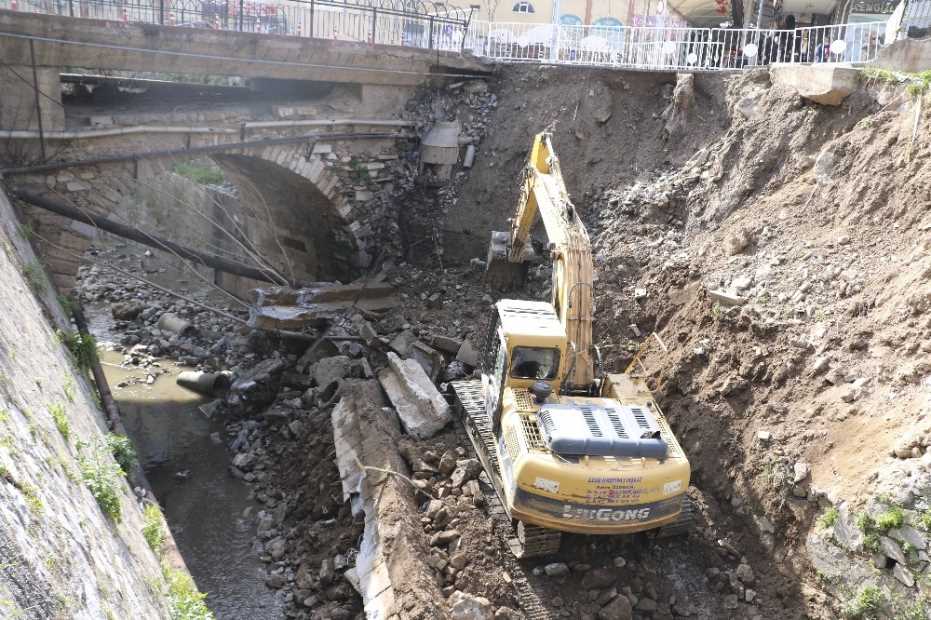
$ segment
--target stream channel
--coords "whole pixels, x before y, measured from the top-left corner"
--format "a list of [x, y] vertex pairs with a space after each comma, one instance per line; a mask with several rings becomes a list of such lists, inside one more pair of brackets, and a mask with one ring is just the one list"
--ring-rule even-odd
[[87, 306], [90, 330], [101, 345], [100, 354], [108, 381], [149, 482], [161, 506], [178, 547], [200, 590], [208, 594], [206, 601], [218, 620], [276, 620], [283, 617], [283, 604], [264, 582], [264, 567], [253, 550], [254, 522], [243, 513], [254, 514], [260, 506], [250, 498], [249, 487], [228, 473], [229, 456], [225, 444], [225, 429], [221, 422], [208, 420], [198, 408], [206, 399], [177, 385], [174, 379], [184, 368], [168, 360], [158, 362], [170, 372], [157, 377], [154, 383], [146, 384], [146, 370], [139, 368], [121, 368], [122, 354], [108, 349], [107, 343], [119, 340], [107, 306]]

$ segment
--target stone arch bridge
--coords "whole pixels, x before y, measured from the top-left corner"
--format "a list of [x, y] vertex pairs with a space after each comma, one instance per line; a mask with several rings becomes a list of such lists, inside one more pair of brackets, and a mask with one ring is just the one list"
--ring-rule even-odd
[[[137, 157], [93, 154], [112, 151], [115, 139], [76, 150], [81, 159], [48, 165], [6, 170], [4, 182], [10, 190], [28, 189], [97, 215], [103, 215], [201, 250], [235, 257], [245, 262], [241, 242], [248, 244], [280, 273], [296, 280], [350, 280], [370, 264], [371, 212], [378, 190], [393, 179], [394, 168], [406, 166], [400, 158], [398, 145], [410, 137], [404, 121], [369, 121], [377, 126], [352, 125], [349, 132], [274, 138], [241, 144], [232, 134], [187, 134], [188, 148], [151, 152], [152, 136], [146, 136], [147, 153]], [[98, 233], [92, 226], [20, 203], [36, 233], [41, 252], [56, 286], [64, 292], [74, 287], [81, 256]], [[210, 157], [222, 170], [235, 189], [207, 188], [185, 176], [190, 161]], [[225, 287], [243, 295], [256, 282], [223, 274], [220, 279]], [[234, 141], [238, 146], [223, 145], [224, 140]], [[214, 144], [201, 146], [195, 138]]]

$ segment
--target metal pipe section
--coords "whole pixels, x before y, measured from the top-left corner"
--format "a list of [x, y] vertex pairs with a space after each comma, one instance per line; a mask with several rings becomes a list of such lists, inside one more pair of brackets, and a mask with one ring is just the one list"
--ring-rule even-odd
[[203, 264], [218, 270], [279, 285], [288, 283], [272, 277], [266, 271], [227, 259], [202, 252], [150, 234], [146, 234], [134, 228], [88, 212], [84, 212], [64, 203], [29, 191], [22, 190], [13, 192], [13, 196], [31, 205], [83, 223], [90, 224], [105, 231], [159, 250], [173, 253], [184, 259]]
[[[186, 126], [158, 126], [139, 125], [134, 126], [103, 129], [52, 131], [43, 132], [46, 140], [75, 140], [141, 134], [188, 134], [235, 135], [241, 133], [241, 129]], [[414, 127], [414, 122], [393, 120], [353, 119], [334, 119], [330, 120], [259, 121], [242, 123], [244, 129], [258, 129], [300, 127], [327, 127], [349, 125], [372, 127]], [[43, 134], [34, 130], [8, 130], [0, 129], [0, 139], [33, 139], [38, 138]]]

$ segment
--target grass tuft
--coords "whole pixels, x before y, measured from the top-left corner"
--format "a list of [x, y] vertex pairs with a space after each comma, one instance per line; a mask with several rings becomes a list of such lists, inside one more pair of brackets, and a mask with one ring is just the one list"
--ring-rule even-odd
[[120, 493], [120, 478], [123, 472], [118, 464], [112, 461], [102, 446], [96, 446], [88, 455], [83, 451], [87, 444], [78, 444], [79, 453], [78, 457], [82, 479], [103, 512], [115, 523], [119, 523], [122, 516], [122, 511], [119, 497]]
[[60, 340], [70, 352], [79, 368], [86, 370], [91, 368], [97, 361], [97, 346], [96, 341], [92, 335], [83, 335], [78, 332], [63, 332], [59, 331], [58, 334]]
[[56, 427], [64, 439], [68, 441], [70, 437], [70, 426], [64, 406], [60, 403], [55, 403], [48, 406], [48, 409], [52, 416], [55, 423]]
[[160, 555], [165, 538], [164, 530], [162, 525], [163, 519], [159, 506], [153, 503], [149, 503], [145, 505], [144, 514], [144, 525], [142, 531], [144, 537], [150, 548], [158, 555]]
[[164, 575], [169, 587], [169, 596], [171, 607], [171, 620], [213, 620], [214, 616], [205, 603], [206, 594], [199, 592], [191, 576], [186, 572], [169, 567], [163, 567]]
[[839, 513], [836, 507], [831, 507], [820, 516], [817, 522], [818, 527], [822, 529], [828, 529], [833, 527], [836, 523], [839, 517]]
[[904, 520], [904, 514], [901, 508], [897, 506], [893, 506], [881, 514], [876, 519], [876, 525], [879, 530], [886, 531], [890, 529], [902, 527]]
[[886, 603], [886, 597], [880, 589], [874, 586], [865, 586], [848, 604], [845, 610], [845, 617], [853, 619], [861, 619], [865, 620], [879, 618]]
[[208, 165], [185, 162], [179, 162], [174, 166], [173, 171], [177, 174], [185, 177], [199, 184], [210, 185], [215, 185], [224, 183], [225, 179], [223, 172], [219, 168]]
[[124, 474], [128, 474], [137, 463], [137, 454], [130, 439], [123, 435], [109, 433], [106, 437], [106, 443], [110, 451], [114, 458], [121, 467]]

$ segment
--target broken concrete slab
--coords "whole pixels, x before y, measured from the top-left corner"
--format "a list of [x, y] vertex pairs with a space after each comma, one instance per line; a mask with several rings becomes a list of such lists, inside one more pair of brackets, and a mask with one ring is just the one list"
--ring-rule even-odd
[[418, 340], [416, 334], [410, 330], [404, 330], [392, 339], [389, 344], [389, 347], [404, 359], [410, 355], [412, 345]]
[[250, 326], [265, 329], [299, 329], [306, 326], [322, 327], [349, 308], [355, 308], [364, 312], [375, 312], [396, 307], [401, 303], [394, 287], [383, 283], [356, 283], [345, 285], [323, 282], [299, 289], [280, 287], [254, 289], [249, 321]]
[[479, 366], [479, 352], [472, 344], [470, 340], [465, 340], [458, 351], [456, 359], [473, 368]]
[[823, 64], [805, 65], [795, 65], [773, 64], [770, 68], [771, 79], [773, 84], [793, 90], [804, 98], [823, 105], [837, 106], [841, 104], [846, 97], [858, 89], [860, 73], [857, 69], [850, 67]]
[[434, 335], [431, 340], [432, 346], [439, 350], [452, 355], [457, 355], [463, 343], [462, 340], [441, 335]]
[[442, 354], [436, 350], [419, 341], [411, 345], [408, 357], [417, 361], [421, 366], [429, 377], [431, 381], [436, 381], [440, 371], [444, 368], [445, 364]]
[[397, 448], [400, 432], [397, 417], [390, 408], [383, 407], [384, 400], [376, 381], [350, 380], [344, 382], [341, 400], [331, 414], [337, 462], [345, 499], [350, 499], [353, 514], [364, 514], [365, 525], [358, 555], [350, 578], [361, 593], [367, 620], [380, 620], [399, 616], [402, 610], [417, 607], [424, 611], [424, 617], [443, 617], [442, 595], [435, 581], [433, 570], [424, 560], [430, 556], [428, 542], [421, 528], [413, 488], [408, 481], [409, 471]]
[[441, 430], [451, 419], [450, 407], [429, 378], [421, 365], [415, 359], [401, 360], [396, 354], [388, 352], [388, 367], [378, 372], [378, 379], [396, 409], [406, 432], [417, 439], [429, 438]]

